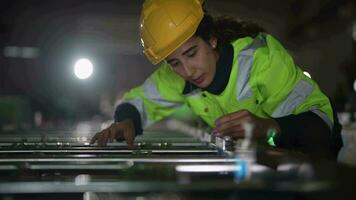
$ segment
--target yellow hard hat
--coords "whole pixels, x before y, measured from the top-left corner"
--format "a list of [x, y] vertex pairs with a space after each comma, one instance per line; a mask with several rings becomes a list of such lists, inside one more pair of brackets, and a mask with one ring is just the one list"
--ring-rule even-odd
[[141, 13], [140, 26], [140, 30], [141, 42], [144, 50], [143, 51], [146, 56], [150, 61], [154, 65], [160, 62], [179, 47], [194, 34], [204, 15], [202, 6], [203, 0], [145, 0]]

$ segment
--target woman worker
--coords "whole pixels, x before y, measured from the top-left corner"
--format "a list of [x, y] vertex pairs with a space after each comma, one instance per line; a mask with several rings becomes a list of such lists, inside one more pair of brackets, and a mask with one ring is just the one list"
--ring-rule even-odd
[[174, 112], [183, 105], [187, 105], [213, 129], [213, 134], [220, 136], [229, 136], [235, 139], [244, 137], [244, 132], [242, 124], [248, 122], [254, 124], [254, 138], [265, 140], [268, 131], [273, 130], [272, 138], [276, 146], [309, 153], [319, 153], [336, 156], [341, 146], [340, 128], [329, 100], [313, 80], [304, 75], [302, 70], [296, 66], [292, 58], [279, 42], [256, 25], [238, 21], [231, 18], [223, 18], [216, 20], [204, 12], [201, 0], [146, 0], [143, 5], [140, 24], [141, 42], [146, 56], [153, 65], [159, 64], [157, 68], [141, 86], [132, 89], [124, 95], [122, 103], [116, 107], [115, 116], [115, 122], [109, 127], [96, 134], [90, 142], [104, 145], [115, 140], [125, 140], [131, 147], [136, 135], [141, 134], [142, 130]]

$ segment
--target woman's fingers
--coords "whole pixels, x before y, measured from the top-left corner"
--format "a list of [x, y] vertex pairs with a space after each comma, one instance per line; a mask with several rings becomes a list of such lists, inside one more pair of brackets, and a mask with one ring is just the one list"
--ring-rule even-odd
[[133, 124], [131, 120], [125, 120], [121, 122], [116, 122], [106, 129], [105, 129], [100, 132], [96, 133], [93, 137], [90, 142], [90, 144], [94, 144], [96, 141], [99, 146], [106, 146], [108, 142], [112, 142], [116, 139], [117, 140], [126, 140], [127, 144], [131, 147], [133, 147], [134, 140], [135, 136], [135, 133]]
[[101, 146], [105, 146], [107, 141], [108, 134], [110, 129], [109, 128], [104, 130], [103, 130], [100, 135], [98, 139], [98, 145]]
[[217, 124], [214, 130], [214, 132], [224, 135], [233, 132], [238, 132], [243, 131], [243, 129], [242, 125], [245, 123], [250, 123], [253, 121], [250, 115], [240, 115], [236, 117], [231, 116], [227, 118], [229, 118], [229, 120], [224, 119], [220, 121]]
[[133, 147], [135, 134], [133, 130], [131, 129], [127, 129], [124, 133], [124, 137], [129, 147], [131, 148]]
[[222, 125], [223, 124], [228, 123], [232, 121], [238, 121], [250, 115], [250, 112], [246, 110], [240, 110], [242, 111], [233, 112], [235, 113], [230, 113], [219, 118], [215, 121], [215, 125], [218, 126]]
[[100, 134], [99, 133], [101, 132], [99, 132], [95, 134], [92, 138], [90, 142], [90, 144], [93, 144], [97, 141]]
[[230, 136], [235, 139], [243, 138], [244, 136], [244, 130], [241, 124], [237, 123], [236, 125], [232, 126], [230, 126], [226, 128], [222, 131], [221, 131], [219, 135], [222, 136]]

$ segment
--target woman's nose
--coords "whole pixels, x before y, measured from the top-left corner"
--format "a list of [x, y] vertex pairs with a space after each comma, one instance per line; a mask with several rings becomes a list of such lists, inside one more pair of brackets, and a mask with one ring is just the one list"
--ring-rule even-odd
[[190, 65], [184, 65], [184, 69], [187, 77], [192, 77], [195, 71], [194, 67], [193, 67]]

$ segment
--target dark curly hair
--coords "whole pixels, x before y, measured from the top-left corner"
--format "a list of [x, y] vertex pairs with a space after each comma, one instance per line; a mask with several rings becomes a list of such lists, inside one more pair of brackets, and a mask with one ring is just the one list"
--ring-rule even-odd
[[213, 36], [217, 38], [217, 45], [218, 43], [217, 50], [220, 51], [223, 45], [231, 42], [239, 38], [242, 38], [248, 36], [255, 38], [260, 32], [264, 32], [264, 29], [255, 23], [240, 20], [227, 16], [220, 17], [216, 19], [209, 15], [205, 14], [196, 31], [195, 36], [201, 37], [204, 41], [208, 42], [211, 37]]

